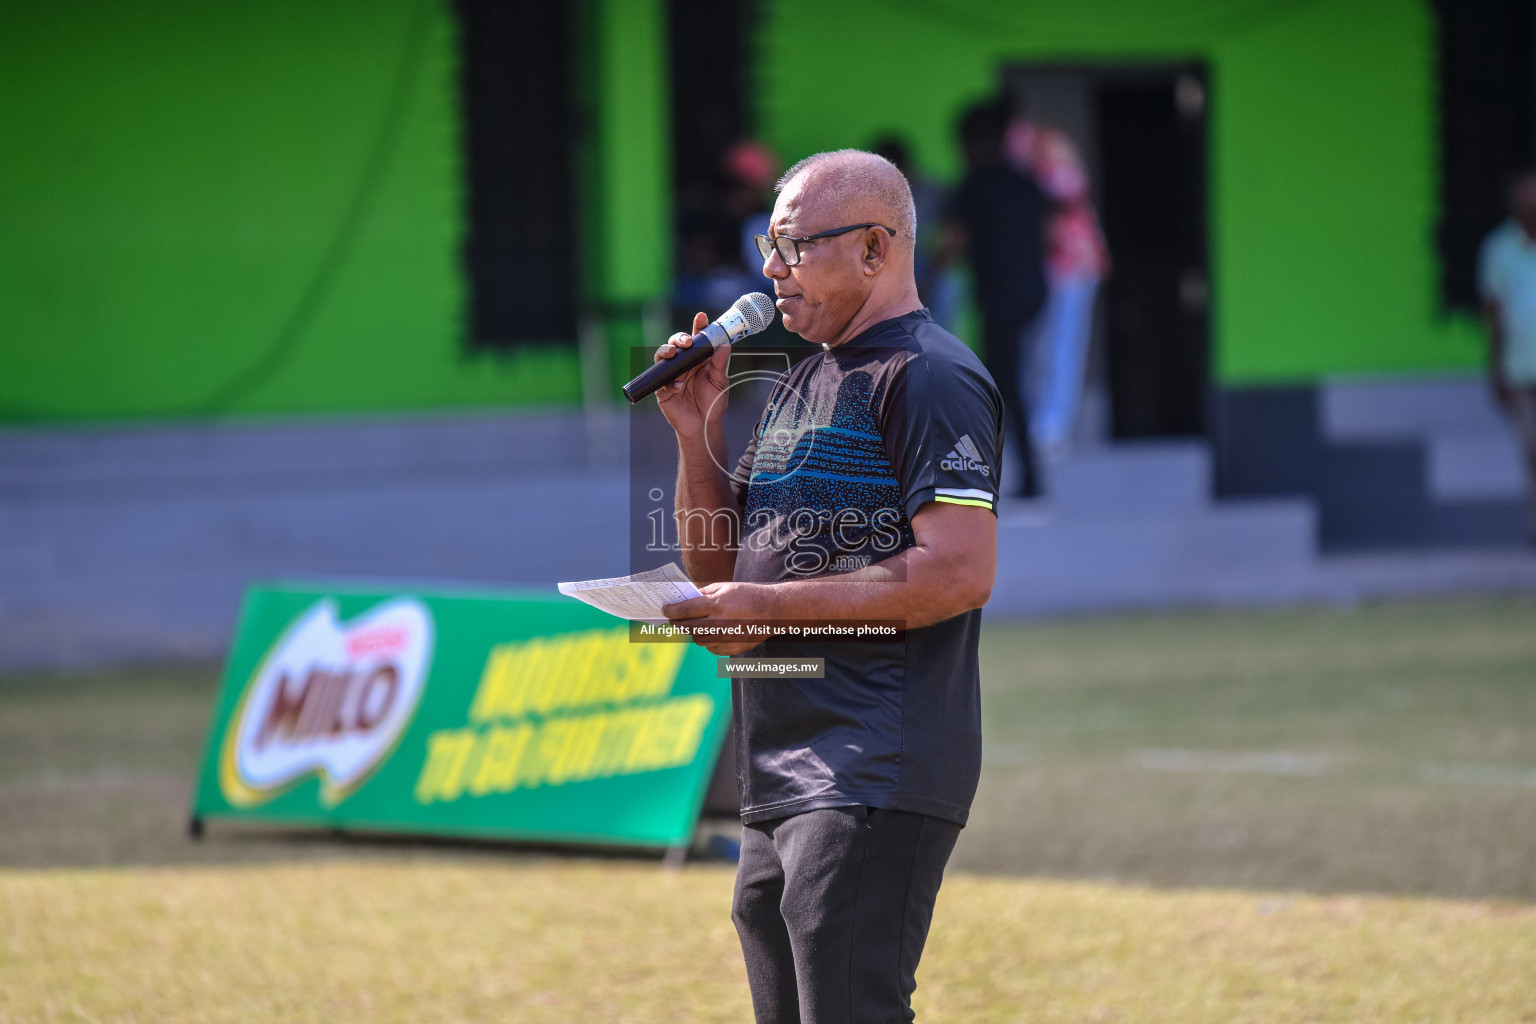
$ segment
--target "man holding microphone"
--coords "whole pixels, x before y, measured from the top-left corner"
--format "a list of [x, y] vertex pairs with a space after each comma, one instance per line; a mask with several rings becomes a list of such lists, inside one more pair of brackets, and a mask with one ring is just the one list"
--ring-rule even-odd
[[[996, 502], [1003, 410], [997, 388], [978, 359], [927, 315], [914, 281], [915, 214], [909, 185], [893, 164], [873, 154], [844, 150], [807, 157], [783, 176], [768, 234], [757, 239], [786, 329], [821, 347], [777, 382], [746, 451], [731, 472], [723, 468], [728, 346], [657, 394], [662, 410], [679, 438], [678, 522], [727, 516], [739, 526], [734, 547], [683, 535], [683, 562], [704, 596], [665, 608], [676, 623], [898, 623], [905, 631], [898, 640], [789, 641], [758, 652], [826, 659], [820, 679], [747, 678], [732, 682], [744, 833], [733, 909], [758, 1022], [912, 1021], [911, 997], [942, 874], [974, 795], [981, 763], [977, 649], [981, 608], [990, 595], [996, 564]], [[743, 655], [758, 642], [705, 642], [716, 655]], [[655, 355], [667, 360], [692, 341], [677, 333]]]

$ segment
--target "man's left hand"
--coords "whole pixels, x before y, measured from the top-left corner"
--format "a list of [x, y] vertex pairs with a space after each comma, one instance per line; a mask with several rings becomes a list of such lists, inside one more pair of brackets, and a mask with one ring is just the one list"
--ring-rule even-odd
[[[761, 621], [763, 617], [763, 597], [764, 585], [738, 582], [709, 583], [699, 589], [702, 596], [662, 606], [662, 612], [674, 623], [685, 624], [702, 620], [718, 620], [742, 624]], [[720, 657], [744, 653], [763, 642], [758, 638], [741, 641], [695, 637], [694, 641]]]

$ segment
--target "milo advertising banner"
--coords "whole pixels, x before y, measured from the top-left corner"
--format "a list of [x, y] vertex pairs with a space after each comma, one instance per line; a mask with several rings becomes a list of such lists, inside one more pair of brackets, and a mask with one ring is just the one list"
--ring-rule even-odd
[[729, 720], [729, 682], [717, 678], [715, 657], [691, 643], [631, 641], [627, 623], [568, 598], [502, 593], [463, 594], [259, 585], [248, 592], [216, 705], [192, 810], [194, 821], [222, 818], [400, 832], [667, 847], [688, 844]]

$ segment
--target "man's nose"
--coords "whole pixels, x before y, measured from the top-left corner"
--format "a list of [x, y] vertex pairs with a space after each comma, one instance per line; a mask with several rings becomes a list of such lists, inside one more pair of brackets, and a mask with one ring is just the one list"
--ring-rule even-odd
[[763, 272], [765, 277], [776, 280], [786, 278], [789, 274], [789, 269], [778, 252], [774, 247], [764, 261]]

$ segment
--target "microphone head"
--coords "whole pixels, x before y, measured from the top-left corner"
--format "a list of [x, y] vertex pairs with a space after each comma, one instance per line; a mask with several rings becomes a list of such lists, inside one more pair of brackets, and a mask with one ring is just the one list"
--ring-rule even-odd
[[724, 314], [717, 321], [725, 330], [731, 343], [761, 332], [771, 324], [776, 314], [774, 302], [767, 294], [754, 292], [743, 296]]

